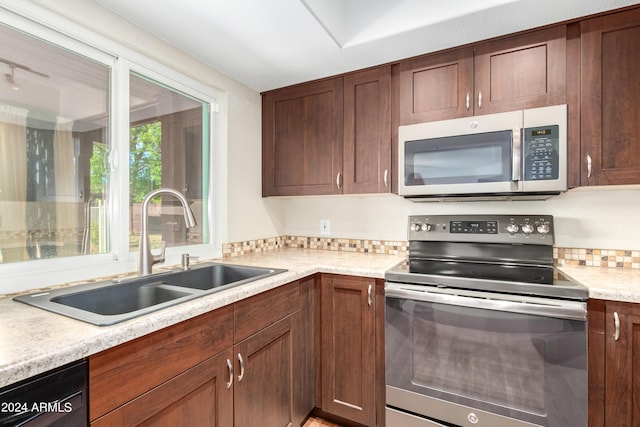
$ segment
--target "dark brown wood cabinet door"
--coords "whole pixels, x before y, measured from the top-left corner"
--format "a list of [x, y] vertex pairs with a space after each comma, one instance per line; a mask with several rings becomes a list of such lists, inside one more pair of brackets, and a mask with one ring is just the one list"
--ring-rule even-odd
[[380, 193], [391, 191], [391, 67], [387, 66], [353, 74], [349, 74], [344, 77], [344, 149], [343, 176], [345, 194]]
[[226, 306], [101, 352], [89, 358], [89, 413], [91, 421], [126, 403], [173, 378], [233, 345], [233, 306]]
[[474, 102], [475, 115], [562, 104], [566, 103], [566, 25], [551, 28], [480, 44], [474, 48], [475, 85]]
[[640, 307], [634, 304], [607, 301], [606, 306], [605, 329], [606, 351], [605, 394], [605, 412], [604, 417], [606, 427], [623, 427], [640, 426], [640, 372], [637, 367], [640, 362]]
[[421, 57], [403, 62], [400, 68], [400, 124], [403, 125], [468, 116], [473, 114], [473, 48], [461, 48], [449, 52]]
[[92, 427], [120, 426], [125, 427], [141, 426], [168, 427], [180, 426], [229, 427], [233, 425], [233, 385], [228, 364], [234, 356], [231, 347], [220, 354], [209, 359], [166, 382], [91, 423]]
[[293, 377], [296, 372], [294, 360], [294, 328], [298, 323], [289, 316], [266, 328], [234, 346], [235, 358], [234, 408], [235, 426], [249, 426], [260, 425], [278, 427], [286, 427], [293, 424], [293, 382], [299, 379]]
[[[640, 90], [640, 9], [628, 11], [583, 21], [581, 25], [581, 66], [582, 70], [581, 91], [581, 115], [583, 162], [581, 181], [582, 185], [640, 184]], [[588, 164], [587, 155], [590, 159], [590, 169]]]
[[338, 175], [341, 171], [343, 147], [343, 78], [337, 78], [314, 82], [265, 93], [263, 97], [263, 196], [316, 195], [342, 193], [341, 183], [337, 185]]
[[323, 275], [322, 282], [322, 411], [368, 426], [374, 426], [376, 421], [375, 394], [375, 307], [376, 303], [375, 292], [375, 279]]

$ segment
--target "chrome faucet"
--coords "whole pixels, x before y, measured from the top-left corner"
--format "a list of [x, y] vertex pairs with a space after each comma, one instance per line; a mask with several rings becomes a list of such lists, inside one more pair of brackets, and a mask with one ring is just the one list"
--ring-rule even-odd
[[182, 204], [186, 228], [191, 228], [197, 225], [197, 222], [185, 196], [176, 190], [168, 188], [161, 188], [152, 191], [146, 195], [142, 203], [141, 228], [139, 250], [139, 260], [138, 275], [143, 276], [151, 274], [153, 264], [165, 262], [165, 257], [166, 241], [162, 241], [161, 252], [159, 255], [152, 255], [151, 248], [149, 237], [149, 230], [148, 207], [150, 200], [158, 195], [163, 194], [174, 195]]

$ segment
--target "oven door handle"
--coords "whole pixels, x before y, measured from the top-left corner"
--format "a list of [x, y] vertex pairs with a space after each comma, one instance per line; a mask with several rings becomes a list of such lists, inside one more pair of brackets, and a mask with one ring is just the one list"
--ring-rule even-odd
[[408, 289], [400, 286], [387, 283], [384, 296], [392, 298], [414, 300], [482, 309], [557, 318], [564, 319], [586, 321], [586, 303], [576, 301], [552, 300], [524, 297], [519, 298], [514, 296], [502, 297], [498, 294], [475, 292], [473, 297], [469, 297], [440, 292], [432, 292], [425, 290]]

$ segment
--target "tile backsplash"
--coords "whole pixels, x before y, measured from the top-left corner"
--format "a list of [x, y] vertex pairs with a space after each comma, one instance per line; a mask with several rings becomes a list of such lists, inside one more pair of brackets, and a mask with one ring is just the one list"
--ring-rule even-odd
[[282, 248], [299, 248], [325, 250], [354, 252], [380, 254], [393, 254], [406, 255], [408, 252], [408, 243], [405, 241], [392, 241], [360, 239], [314, 237], [295, 236], [280, 236], [271, 238], [229, 243], [223, 244], [223, 257], [232, 257], [244, 255], [257, 252], [262, 252]]
[[[294, 236], [280, 236], [269, 238], [223, 244], [223, 257], [234, 257], [259, 252], [263, 252], [283, 248], [299, 248], [325, 250], [381, 254], [389, 254], [408, 255], [408, 241], [394, 241], [359, 239]], [[561, 248], [555, 247], [553, 251], [554, 263], [559, 266], [568, 265], [579, 265], [610, 268], [640, 269], [640, 250], [585, 249], [581, 248]]]
[[580, 265], [597, 267], [618, 268], [627, 268], [640, 269], [640, 250], [621, 250], [599, 249], [563, 248], [554, 248], [554, 260], [558, 266], [567, 265]]

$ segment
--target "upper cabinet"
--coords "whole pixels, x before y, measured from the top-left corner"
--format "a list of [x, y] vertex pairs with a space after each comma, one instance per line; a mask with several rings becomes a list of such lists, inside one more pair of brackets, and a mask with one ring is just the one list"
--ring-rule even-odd
[[581, 150], [580, 185], [592, 185], [636, 184], [640, 182], [640, 84], [640, 8], [586, 20], [581, 23]]
[[341, 193], [336, 182], [342, 166], [343, 110], [343, 79], [340, 77], [269, 92], [263, 95], [263, 153], [263, 196], [284, 196]]
[[444, 53], [425, 56], [401, 63], [400, 70], [400, 119], [402, 125], [433, 121], [473, 115], [473, 99], [474, 95], [473, 80], [473, 48], [462, 48]]
[[398, 63], [263, 93], [263, 196], [280, 196], [377, 193], [392, 192], [392, 164], [396, 163], [397, 126], [562, 104], [568, 104], [569, 186], [628, 184], [640, 184], [640, 77], [640, 7], [570, 23], [522, 33], [441, 52], [408, 59]]
[[350, 194], [389, 192], [391, 186], [391, 68], [386, 66], [326, 80], [304, 84], [265, 93], [263, 99], [263, 196]]
[[343, 191], [346, 194], [379, 193], [390, 192], [391, 180], [391, 67], [382, 67], [370, 70], [344, 76], [344, 118]]
[[437, 54], [412, 59], [401, 64], [400, 85], [400, 124], [408, 124], [553, 105], [566, 103], [566, 25], [536, 31]]

